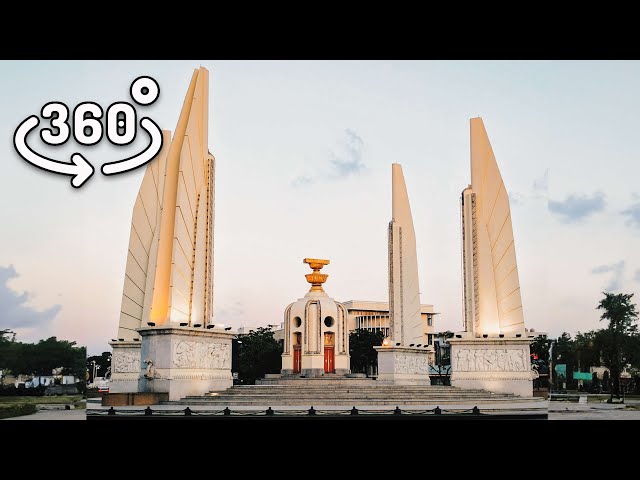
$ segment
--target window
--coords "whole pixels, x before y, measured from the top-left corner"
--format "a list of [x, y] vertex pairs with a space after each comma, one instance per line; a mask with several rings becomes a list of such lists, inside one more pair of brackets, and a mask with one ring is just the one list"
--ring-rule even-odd
[[428, 315], [427, 318], [427, 324], [428, 326], [432, 326], [433, 324], [433, 319], [432, 315]]
[[293, 326], [294, 328], [298, 328], [300, 327], [302, 322], [300, 317], [295, 317], [293, 320]]
[[333, 326], [334, 325], [334, 321], [333, 317], [329, 316], [327, 316], [324, 320], [324, 322], [325, 326], [329, 328]]

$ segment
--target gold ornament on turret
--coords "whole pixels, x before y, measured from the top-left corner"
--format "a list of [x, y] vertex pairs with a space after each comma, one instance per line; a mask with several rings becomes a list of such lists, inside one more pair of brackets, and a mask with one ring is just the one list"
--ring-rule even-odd
[[309, 265], [313, 272], [305, 275], [307, 281], [312, 284], [310, 292], [324, 292], [322, 285], [327, 279], [329, 275], [319, 273], [322, 268], [330, 263], [330, 261], [325, 259], [321, 259], [305, 258], [302, 262]]

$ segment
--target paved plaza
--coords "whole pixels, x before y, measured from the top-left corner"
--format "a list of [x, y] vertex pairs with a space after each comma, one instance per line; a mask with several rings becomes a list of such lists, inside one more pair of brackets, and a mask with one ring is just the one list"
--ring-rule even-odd
[[59, 409], [48, 409], [46, 410], [38, 410], [35, 414], [10, 418], [4, 420], [86, 420], [86, 409], [80, 409], [67, 410]]
[[640, 420], [640, 410], [639, 406], [635, 405], [631, 408], [631, 406], [619, 405], [597, 404], [583, 404], [559, 402], [551, 402], [549, 409], [549, 420]]

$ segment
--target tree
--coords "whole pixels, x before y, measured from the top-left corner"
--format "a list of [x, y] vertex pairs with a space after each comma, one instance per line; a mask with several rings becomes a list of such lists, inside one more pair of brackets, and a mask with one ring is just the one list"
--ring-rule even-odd
[[384, 339], [384, 334], [382, 330], [372, 330], [359, 328], [350, 332], [349, 337], [349, 348], [351, 372], [356, 373], [366, 373], [368, 367], [372, 366], [377, 364], [377, 353], [373, 347], [376, 346], [381, 346]]
[[549, 378], [549, 356], [550, 350], [553, 340], [549, 339], [543, 335], [538, 335], [533, 341], [530, 346], [531, 361], [532, 367], [537, 371], [539, 376], [534, 379], [534, 389], [549, 388], [548, 382]]
[[22, 356], [22, 344], [19, 342], [15, 342], [15, 335], [12, 340], [10, 339], [8, 330], [2, 330], [0, 337], [0, 370], [2, 370], [4, 376], [9, 371], [14, 374], [18, 375], [21, 372], [16, 370], [16, 368], [19, 364], [19, 360]]
[[601, 391], [601, 387], [600, 380], [596, 372], [593, 372], [592, 376], [591, 389], [591, 393], [600, 393]]
[[271, 328], [260, 327], [255, 330], [250, 330], [250, 334], [240, 335], [234, 340], [238, 352], [237, 359], [238, 357], [237, 369], [238, 375], [244, 384], [254, 384], [257, 378], [263, 378], [266, 373], [279, 373], [281, 369], [283, 347], [274, 337], [274, 333]]
[[94, 380], [93, 376], [94, 360], [96, 363], [96, 377], [104, 377], [108, 369], [111, 365], [111, 359], [112, 355], [111, 352], [102, 352], [102, 355], [96, 355], [86, 358], [85, 366], [89, 374], [89, 382], [93, 384]]
[[74, 341], [58, 340], [54, 336], [34, 344], [11, 341], [0, 341], [0, 369], [8, 369], [15, 375], [25, 374], [30, 375], [51, 375], [54, 369], [61, 368], [61, 374], [72, 374], [80, 378], [84, 378], [86, 353], [86, 347], [78, 347]]
[[8, 341], [15, 342], [16, 337], [16, 333], [12, 331], [9, 329], [2, 329], [4, 330], [0, 330], [0, 343], [4, 341]]
[[554, 340], [548, 339], [546, 336], [540, 335], [535, 338], [531, 344], [530, 349], [530, 353], [538, 357], [538, 360], [542, 360], [546, 366], [549, 364], [549, 351], [552, 344]]
[[604, 310], [600, 318], [609, 322], [607, 328], [602, 331], [603, 341], [602, 359], [604, 364], [610, 371], [612, 383], [611, 395], [609, 401], [612, 401], [613, 395], [620, 399], [620, 375], [623, 369], [629, 362], [634, 360], [635, 346], [637, 342], [638, 328], [634, 323], [638, 317], [636, 306], [631, 300], [634, 294], [615, 294], [607, 292], [603, 292], [604, 297], [595, 309]]
[[598, 339], [600, 332], [596, 330], [583, 333], [579, 332], [576, 334], [574, 342], [574, 350], [576, 353], [577, 364], [580, 371], [585, 370], [585, 371], [591, 366], [600, 366], [600, 356], [599, 341]]
[[606, 393], [610, 391], [610, 375], [608, 370], [605, 370], [603, 373], [602, 385], [603, 389]]
[[555, 381], [557, 382], [557, 388], [561, 390], [563, 381], [569, 387], [571, 376], [570, 372], [572, 372], [575, 363], [574, 358], [575, 357], [574, 350], [574, 342], [569, 333], [563, 332], [553, 343], [553, 365], [565, 364], [566, 366], [567, 377], [562, 377], [554, 374]]

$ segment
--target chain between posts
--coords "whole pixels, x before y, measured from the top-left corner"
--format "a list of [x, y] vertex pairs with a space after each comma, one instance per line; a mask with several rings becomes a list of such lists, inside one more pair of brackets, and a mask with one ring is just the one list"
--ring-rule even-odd
[[87, 410], [88, 416], [117, 416], [135, 416], [139, 415], [150, 416], [270, 416], [278, 415], [283, 416], [346, 416], [369, 415], [441, 415], [445, 414], [464, 415], [472, 415], [477, 416], [481, 414], [480, 410], [477, 405], [470, 409], [445, 410], [437, 406], [433, 409], [421, 410], [403, 410], [397, 405], [394, 410], [387, 409], [383, 410], [377, 409], [371, 410], [354, 407], [348, 410], [337, 410], [333, 409], [323, 410], [316, 409], [312, 406], [307, 410], [274, 410], [271, 406], [264, 410], [238, 410], [232, 411], [228, 406], [221, 410], [193, 410], [188, 406], [183, 410], [152, 409], [149, 405], [144, 410], [138, 409], [125, 409], [117, 410], [112, 406], [107, 410]]

